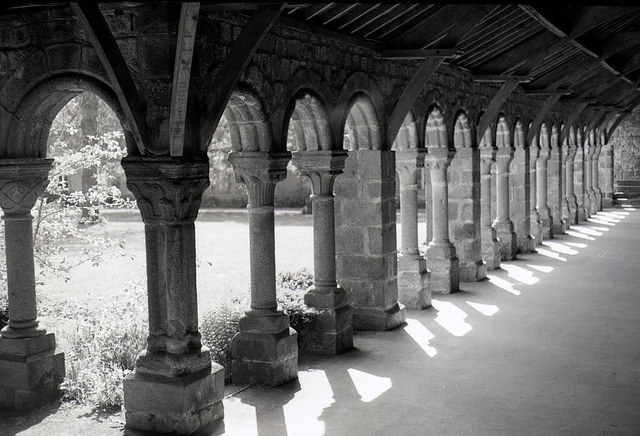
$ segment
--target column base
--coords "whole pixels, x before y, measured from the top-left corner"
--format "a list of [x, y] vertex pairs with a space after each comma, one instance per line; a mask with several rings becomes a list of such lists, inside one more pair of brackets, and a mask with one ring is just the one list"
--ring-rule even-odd
[[602, 204], [603, 208], [609, 208], [613, 207], [615, 203], [614, 201], [613, 194], [611, 193], [603, 193]]
[[300, 325], [298, 332], [298, 345], [300, 350], [310, 354], [331, 355], [340, 354], [353, 348], [353, 310], [347, 299], [346, 292], [336, 285], [327, 292], [318, 292], [314, 284], [307, 292], [304, 299], [307, 305], [318, 310], [319, 314], [311, 321]]
[[553, 232], [555, 234], [565, 234], [567, 229], [569, 229], [569, 225], [565, 219], [563, 219], [558, 223], [554, 223]]
[[349, 304], [337, 309], [319, 309], [319, 314], [311, 321], [300, 325], [298, 331], [298, 343], [299, 351], [310, 354], [325, 355], [337, 355], [345, 352], [353, 348], [353, 310]]
[[31, 411], [59, 397], [59, 385], [63, 381], [65, 373], [64, 354], [56, 351], [54, 333], [49, 333], [44, 335], [30, 338], [9, 339], [0, 337], [0, 409], [5, 409], [19, 411]]
[[159, 433], [191, 434], [222, 419], [224, 414], [222, 401], [225, 383], [224, 376], [224, 369], [213, 362], [211, 367], [200, 372], [171, 377], [156, 376], [140, 373], [136, 371], [125, 378], [123, 382], [126, 427], [133, 429]]
[[447, 294], [459, 291], [459, 261], [457, 257], [450, 259], [428, 259], [428, 265], [430, 276], [430, 280], [429, 284], [431, 293]]
[[576, 204], [571, 204], [570, 202], [569, 213], [569, 219], [568, 221], [569, 225], [573, 225], [578, 224], [579, 219], [578, 208]]
[[500, 244], [501, 260], [506, 261], [515, 259], [517, 254], [517, 236], [513, 230], [513, 225], [510, 221], [506, 223], [498, 223], [495, 225], [497, 230], [498, 237], [500, 241], [501, 245]]
[[498, 239], [496, 230], [492, 227], [488, 227], [484, 226], [481, 231], [482, 235], [482, 256], [488, 270], [494, 270], [500, 268], [500, 243]]
[[409, 256], [405, 256], [401, 254], [398, 257], [398, 300], [408, 308], [421, 310], [431, 306], [431, 296], [429, 288], [429, 276], [426, 265], [426, 261], [421, 255]]
[[546, 217], [542, 216], [541, 218], [542, 226], [542, 238], [545, 239], [552, 239], [553, 237], [553, 228], [554, 224], [553, 219], [551, 216]]
[[598, 212], [597, 207], [596, 199], [596, 195], [594, 191], [590, 191], [588, 195], [589, 197], [589, 209], [590, 215], [594, 214]]
[[602, 193], [598, 191], [597, 190], [595, 196], [596, 196], [595, 200], [596, 204], [596, 209], [595, 211], [596, 213], [602, 210], [602, 204], [603, 202]]
[[406, 307], [402, 304], [397, 302], [388, 309], [373, 307], [354, 307], [353, 316], [353, 326], [355, 330], [372, 331], [386, 331], [391, 330], [405, 323], [406, 319]]
[[576, 224], [581, 221], [586, 221], [589, 216], [589, 215], [586, 209], [582, 207], [579, 207], [577, 211], [577, 220]]
[[518, 243], [517, 247], [519, 253], [531, 253], [535, 252], [536, 240], [532, 235], [528, 235], [518, 239]]
[[479, 261], [464, 264], [459, 262], [459, 281], [464, 282], [471, 282], [480, 281], [485, 279], [487, 274], [487, 266], [483, 260], [477, 260]]
[[298, 378], [298, 359], [297, 332], [291, 327], [278, 333], [254, 333], [240, 332], [236, 334], [232, 340], [232, 379], [235, 384], [247, 384], [272, 387], [281, 385], [290, 380]]

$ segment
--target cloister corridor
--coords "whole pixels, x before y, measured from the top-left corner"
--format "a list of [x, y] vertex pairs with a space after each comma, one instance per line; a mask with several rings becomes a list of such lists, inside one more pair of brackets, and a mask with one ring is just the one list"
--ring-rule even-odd
[[[462, 284], [460, 293], [434, 296], [432, 309], [407, 311], [407, 323], [388, 332], [355, 332], [355, 349], [336, 357], [300, 357], [298, 379], [276, 388], [267, 389], [228, 384], [224, 398], [225, 420], [202, 434], [213, 436], [380, 435], [636, 435], [640, 426], [640, 350], [638, 346], [640, 261], [636, 251], [640, 240], [640, 211], [633, 207], [607, 208], [537, 248], [537, 253], [522, 255], [516, 260], [503, 262], [500, 270], [491, 271], [487, 280]], [[3, 429], [1, 435], [72, 435], [75, 428], [83, 428], [83, 435], [116, 435], [139, 436], [147, 434], [123, 429], [124, 416], [101, 419], [82, 415], [66, 421], [44, 411], [40, 423], [29, 427], [16, 426]], [[299, 220], [285, 213], [278, 215], [278, 231], [286, 230]]]

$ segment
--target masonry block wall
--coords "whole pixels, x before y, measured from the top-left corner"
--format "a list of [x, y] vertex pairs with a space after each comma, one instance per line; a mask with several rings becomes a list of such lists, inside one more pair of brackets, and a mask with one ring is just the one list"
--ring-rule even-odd
[[478, 148], [459, 148], [456, 153], [448, 169], [449, 197], [449, 230], [450, 240], [454, 244], [459, 261], [460, 271], [460, 281], [475, 281], [483, 279], [487, 270], [482, 268], [481, 242], [480, 235], [480, 152]]
[[529, 252], [533, 250], [532, 240], [530, 228], [530, 211], [531, 207], [530, 198], [530, 174], [529, 151], [529, 147], [517, 147], [512, 161], [510, 165], [510, 216], [514, 226], [514, 230], [517, 236], [517, 242], [518, 252]]
[[395, 160], [393, 151], [359, 150], [350, 151], [342, 174], [335, 181], [336, 207], [336, 238], [337, 280], [341, 287], [347, 291], [353, 307], [353, 319], [354, 329], [375, 330], [386, 330], [401, 324], [396, 316], [400, 311], [398, 304], [396, 226], [395, 179]]
[[[614, 160], [614, 175], [615, 181], [622, 180], [629, 180], [640, 181], [640, 109], [636, 108], [622, 121], [609, 141], [613, 148]], [[603, 147], [603, 153], [605, 152]]]
[[561, 168], [561, 157], [560, 153], [561, 149], [557, 146], [554, 146], [549, 153], [549, 158], [547, 164], [547, 175], [548, 181], [547, 185], [548, 205], [552, 219], [554, 233], [562, 233], [563, 229], [562, 222], [561, 183], [562, 180], [560, 176]]

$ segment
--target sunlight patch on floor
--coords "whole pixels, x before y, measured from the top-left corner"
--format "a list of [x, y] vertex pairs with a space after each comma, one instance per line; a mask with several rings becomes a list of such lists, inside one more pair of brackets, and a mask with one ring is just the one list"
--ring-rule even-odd
[[257, 419], [255, 406], [249, 404], [243, 403], [240, 398], [232, 396], [224, 400], [225, 415], [224, 420], [225, 428], [228, 430], [223, 434], [226, 436], [246, 436], [258, 435]]
[[415, 319], [407, 318], [404, 330], [429, 357], [435, 357], [437, 354], [437, 349], [429, 344], [430, 341], [435, 338], [435, 335], [429, 330], [419, 321]]
[[438, 312], [435, 321], [453, 335], [459, 337], [463, 336], [472, 330], [472, 326], [464, 321], [468, 316], [466, 312], [459, 308], [454, 303], [438, 300], [432, 300], [432, 305]]
[[592, 218], [588, 218], [587, 221], [593, 223], [606, 225], [611, 226], [615, 226], [615, 224], [611, 222], [600, 219]]
[[324, 370], [315, 370], [299, 371], [298, 376], [301, 388], [288, 403], [283, 406], [287, 432], [288, 435], [295, 435], [320, 436], [325, 434], [325, 423], [319, 419], [325, 409], [331, 406], [335, 402], [333, 390]]
[[514, 265], [502, 263], [500, 267], [508, 272], [509, 277], [513, 278], [524, 284], [532, 285], [538, 282], [540, 280], [534, 276], [532, 272], [524, 268]]
[[554, 269], [554, 267], [541, 265], [537, 265], [527, 264], [527, 267], [529, 267], [536, 270], [541, 272], [548, 273], [552, 272]]
[[601, 236], [604, 234], [601, 232], [588, 227], [574, 227], [574, 229], [582, 233], [592, 236]]
[[512, 294], [518, 296], [522, 293], [514, 288], [512, 283], [508, 281], [497, 276], [488, 274], [487, 278], [490, 283]]
[[557, 252], [562, 254], [571, 255], [575, 255], [579, 253], [579, 251], [573, 249], [561, 243], [550, 241], [544, 241], [542, 245], [544, 245]]
[[468, 301], [466, 303], [470, 306], [475, 309], [479, 312], [486, 316], [492, 316], [499, 311], [499, 307], [495, 305], [484, 304]]
[[577, 248], [586, 248], [587, 246], [588, 245], [584, 243], [570, 242], [565, 242], [566, 245]]
[[606, 227], [596, 226], [590, 226], [586, 228], [588, 228], [602, 232], [605, 232], [610, 230], [610, 229]]
[[580, 232], [573, 230], [566, 230], [566, 234], [571, 236], [587, 240], [591, 241], [595, 241], [595, 238], [592, 237]]
[[[361, 402], [369, 403], [373, 401], [392, 387], [392, 382], [390, 378], [376, 376], [372, 374], [349, 367], [348, 372], [358, 393], [361, 397]], [[294, 433], [289, 432], [289, 434], [308, 434], [306, 432]]]

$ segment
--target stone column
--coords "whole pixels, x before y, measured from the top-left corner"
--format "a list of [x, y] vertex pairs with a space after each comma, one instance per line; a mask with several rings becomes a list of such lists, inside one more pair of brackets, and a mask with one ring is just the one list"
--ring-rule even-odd
[[599, 173], [600, 185], [602, 193], [602, 207], [607, 208], [614, 206], [614, 170], [613, 157], [614, 151], [611, 144], [602, 144], [599, 159]]
[[396, 152], [396, 168], [400, 182], [400, 202], [402, 231], [401, 240], [401, 248], [398, 258], [398, 300], [409, 309], [423, 309], [431, 305], [431, 296], [426, 261], [419, 252], [418, 239], [418, 173], [424, 165], [425, 149], [405, 149]]
[[333, 188], [335, 179], [343, 170], [347, 152], [342, 150], [322, 150], [318, 151], [300, 151], [293, 153], [293, 162], [300, 174], [308, 178], [312, 185], [312, 201], [314, 248], [314, 283], [305, 296], [306, 304], [319, 310], [320, 314], [312, 329], [308, 332], [304, 347], [307, 351], [320, 354], [338, 354], [353, 348], [352, 307], [348, 304], [346, 292], [338, 286], [336, 279], [336, 254], [334, 200], [335, 200]]
[[448, 217], [450, 241], [454, 245], [459, 262], [459, 281], [479, 281], [486, 278], [487, 267], [482, 258], [482, 244], [480, 228], [481, 213], [480, 202], [480, 150], [475, 147], [460, 147], [455, 153], [448, 170], [447, 180], [448, 188]]
[[491, 211], [491, 207], [492, 197], [491, 193], [492, 177], [491, 172], [492, 162], [495, 162], [496, 149], [492, 148], [481, 148], [481, 224], [482, 246], [483, 258], [489, 270], [494, 270], [500, 267], [501, 252], [500, 249], [500, 242], [497, 237], [496, 229], [492, 226]]
[[248, 206], [250, 245], [250, 308], [241, 319], [239, 323], [239, 332], [232, 340], [233, 369], [232, 380], [238, 384], [254, 384], [268, 386], [277, 386], [297, 377], [298, 365], [297, 333], [290, 327], [288, 316], [277, 308], [276, 286], [274, 207], [274, 195], [276, 184], [286, 178], [286, 167], [291, 157], [290, 153], [275, 154], [267, 152], [231, 152], [228, 159], [234, 169], [237, 182], [245, 185], [248, 192]]
[[586, 221], [588, 208], [585, 204], [585, 199], [588, 203], [588, 195], [586, 195], [584, 179], [585, 165], [584, 166], [585, 154], [584, 149], [582, 145], [578, 145], [576, 148], [576, 152], [574, 164], [574, 186], [578, 209], [578, 221]]
[[531, 207], [530, 216], [530, 227], [531, 233], [536, 245], [542, 244], [542, 223], [540, 219], [540, 215], [537, 208], [537, 161], [540, 156], [540, 149], [536, 145], [530, 148], [530, 209]]
[[595, 209], [596, 205], [596, 199], [595, 192], [593, 188], [593, 165], [594, 159], [595, 145], [589, 144], [587, 153], [585, 161], [585, 189], [588, 200], [587, 213], [589, 216], [597, 212]]
[[512, 260], [516, 258], [517, 248], [517, 237], [514, 231], [514, 225], [510, 218], [509, 177], [510, 163], [514, 155], [514, 149], [510, 148], [499, 148], [496, 155], [496, 197], [497, 217], [493, 224], [497, 231], [498, 237], [501, 242], [501, 252], [502, 260]]
[[567, 175], [568, 173], [567, 164], [569, 153], [569, 148], [566, 143], [562, 145], [560, 152], [560, 180], [561, 178], [560, 189], [561, 215], [563, 223], [563, 234], [569, 228], [570, 222], [569, 204], [567, 194]]
[[577, 150], [577, 146], [569, 146], [567, 154], [566, 177], [566, 197], [568, 205], [568, 211], [569, 217], [568, 224], [578, 224], [578, 208], [577, 199], [575, 193], [574, 173], [575, 167], [575, 158]]
[[37, 316], [32, 219], [31, 210], [48, 184], [48, 175], [53, 159], [1, 159], [0, 164], [0, 205], [4, 214], [9, 321], [0, 333], [0, 409], [30, 411], [58, 397], [58, 388], [65, 375], [64, 354], [56, 351], [56, 341], [53, 333], [48, 333], [39, 323]]
[[537, 207], [542, 224], [542, 235], [543, 239], [548, 239], [553, 238], [553, 220], [550, 209], [548, 205], [548, 184], [547, 163], [549, 156], [549, 148], [541, 148], [540, 155], [537, 161], [537, 190], [536, 194], [537, 198]]
[[135, 196], [145, 225], [149, 326], [149, 335], [146, 349], [139, 354], [134, 372], [124, 380], [124, 404], [126, 424], [129, 428], [161, 433], [191, 433], [223, 417], [224, 369], [212, 363], [208, 349], [202, 347], [198, 325], [196, 274], [195, 232], [194, 222], [197, 216], [203, 192], [209, 184], [208, 162], [204, 160], [140, 157], [127, 157], [121, 161], [127, 178], [127, 186]]
[[549, 158], [547, 164], [547, 176], [548, 184], [547, 188], [548, 196], [548, 205], [552, 219], [552, 233], [556, 235], [562, 234], [566, 231], [565, 223], [562, 219], [562, 209], [561, 194], [562, 190], [561, 186], [562, 180], [561, 173], [561, 153], [562, 151], [556, 140], [556, 145], [550, 149]]
[[594, 205], [591, 212], [596, 213], [602, 210], [602, 193], [601, 189], [599, 185], [599, 158], [602, 146], [597, 144], [594, 148], [594, 152], [592, 156], [592, 188], [594, 192]]
[[529, 148], [521, 146], [515, 148], [513, 160], [511, 161], [509, 178], [510, 186], [510, 218], [514, 225], [514, 231], [517, 236], [517, 251], [523, 253], [535, 252], [535, 240], [531, 234], [530, 199], [530, 155]]
[[425, 162], [429, 169], [431, 178], [432, 198], [432, 215], [433, 239], [429, 242], [426, 253], [430, 278], [431, 293], [450, 293], [459, 291], [459, 261], [456, 255], [456, 250], [449, 238], [448, 192], [447, 169], [454, 155], [447, 148], [430, 148], [425, 158]]
[[336, 227], [337, 281], [348, 294], [353, 308], [353, 328], [360, 330], [390, 330], [402, 324], [406, 318], [406, 307], [398, 301], [395, 179], [395, 152], [386, 150], [355, 150], [349, 152], [343, 173], [335, 182], [337, 212]]

